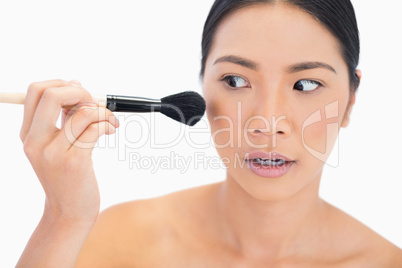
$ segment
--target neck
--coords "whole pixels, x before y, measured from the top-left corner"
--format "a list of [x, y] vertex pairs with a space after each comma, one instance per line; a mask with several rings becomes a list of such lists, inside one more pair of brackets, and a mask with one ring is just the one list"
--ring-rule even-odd
[[246, 256], [255, 257], [262, 256], [280, 258], [297, 254], [302, 254], [302, 251], [308, 250], [308, 246], [319, 231], [324, 213], [324, 202], [319, 197], [318, 193], [321, 174], [318, 174], [311, 183], [292, 196], [284, 200], [266, 201], [256, 199], [244, 190], [233, 178], [228, 175], [226, 180], [221, 184], [218, 192], [219, 216], [221, 225], [220, 231], [226, 241], [237, 251]]

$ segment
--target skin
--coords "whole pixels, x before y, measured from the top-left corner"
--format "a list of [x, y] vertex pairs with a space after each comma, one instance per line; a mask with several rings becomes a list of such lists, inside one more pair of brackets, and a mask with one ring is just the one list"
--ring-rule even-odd
[[[339, 43], [324, 27], [306, 13], [292, 6], [282, 3], [273, 5], [256, 5], [242, 9], [226, 18], [220, 25], [206, 65], [203, 87], [209, 121], [218, 152], [227, 165], [226, 181], [169, 194], [158, 198], [135, 201], [117, 205], [103, 211], [99, 216], [99, 194], [91, 165], [78, 165], [76, 159], [90, 163], [90, 149], [74, 149], [74, 155], [56, 150], [67, 143], [52, 125], [47, 131], [37, 127], [33, 115], [45, 123], [47, 114], [41, 112], [38, 102], [44, 102], [43, 92], [51, 90], [51, 101], [46, 102], [46, 107], [54, 107], [55, 114], [62, 103], [76, 104], [91, 100], [82, 88], [63, 81], [34, 84], [27, 97], [25, 117], [21, 136], [28, 156], [47, 194], [45, 213], [20, 260], [18, 267], [72, 267], [75, 262], [77, 267], [398, 267], [402, 262], [401, 250], [350, 216], [319, 198], [318, 192], [323, 166], [334, 144], [340, 128], [348, 125], [355, 96], [350, 94], [347, 67], [339, 52]], [[242, 159], [252, 151], [279, 152], [295, 161], [288, 173], [280, 178], [261, 178], [247, 168], [234, 164], [236, 155]], [[99, 118], [89, 111], [91, 121], [78, 118], [79, 126], [69, 123], [74, 116], [66, 117], [65, 125], [73, 125], [73, 130], [92, 141], [97, 138], [94, 133], [85, 135], [87, 127], [94, 124], [102, 129], [101, 133], [111, 134], [119, 124], [109, 112], [105, 110], [105, 117]], [[289, 73], [289, 66], [306, 61], [319, 61], [332, 66], [337, 74], [323, 67]], [[323, 85], [306, 94], [294, 90], [295, 83], [304, 79], [317, 80]], [[244, 58], [257, 64], [258, 68], [251, 69], [232, 62], [216, 62], [220, 57], [229, 55]], [[304, 122], [317, 111], [338, 116], [303, 127]], [[228, 74], [243, 78], [236, 89], [231, 88], [222, 78]], [[310, 154], [306, 147], [322, 153], [317, 157]], [[42, 146], [40, 151], [50, 152], [50, 157], [38, 152], [36, 146]], [[63, 156], [63, 165], [52, 160]], [[336, 128], [327, 129], [327, 124], [338, 124]], [[222, 131], [231, 126], [235, 131]], [[277, 121], [282, 115], [285, 119]]]

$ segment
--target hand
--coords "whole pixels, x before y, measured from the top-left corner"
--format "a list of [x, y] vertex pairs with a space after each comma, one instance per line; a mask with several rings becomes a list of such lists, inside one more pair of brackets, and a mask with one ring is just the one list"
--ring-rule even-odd
[[[37, 83], [33, 83], [29, 86], [24, 107], [24, 119], [20, 134], [20, 138], [24, 144], [24, 151], [37, 175], [46, 195], [44, 217], [50, 220], [54, 219], [77, 222], [94, 222], [99, 212], [100, 202], [99, 192], [93, 168], [92, 157], [92, 151], [99, 137], [105, 134], [113, 134], [119, 125], [118, 121], [111, 111], [103, 107], [99, 107], [94, 103], [90, 94], [76, 81], [51, 80]], [[55, 126], [63, 106], [74, 106], [74, 109], [69, 110], [63, 109], [61, 130]]]

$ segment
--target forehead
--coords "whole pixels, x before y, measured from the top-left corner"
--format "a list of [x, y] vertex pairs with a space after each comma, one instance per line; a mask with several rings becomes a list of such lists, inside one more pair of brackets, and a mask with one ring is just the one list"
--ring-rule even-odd
[[219, 57], [229, 54], [243, 56], [257, 62], [264, 68], [274, 68], [273, 62], [277, 68], [283, 65], [290, 65], [296, 62], [311, 61], [324, 61], [334, 65], [338, 70], [342, 65], [346, 68], [341, 55], [337, 39], [317, 20], [302, 9], [286, 3], [280, 3], [278, 4], [257, 4], [243, 8], [231, 14], [222, 21], [217, 30], [211, 50], [209, 60], [213, 60]]

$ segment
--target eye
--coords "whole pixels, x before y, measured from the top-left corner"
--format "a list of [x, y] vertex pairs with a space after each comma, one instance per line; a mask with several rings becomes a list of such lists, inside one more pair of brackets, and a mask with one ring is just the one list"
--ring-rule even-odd
[[313, 91], [318, 88], [318, 87], [322, 85], [322, 84], [316, 81], [310, 80], [301, 80], [295, 83], [297, 84], [294, 85], [294, 89], [304, 92]]
[[250, 84], [244, 79], [240, 77], [236, 76], [226, 76], [220, 81], [223, 81], [229, 86], [232, 88], [245, 88], [250, 87]]

